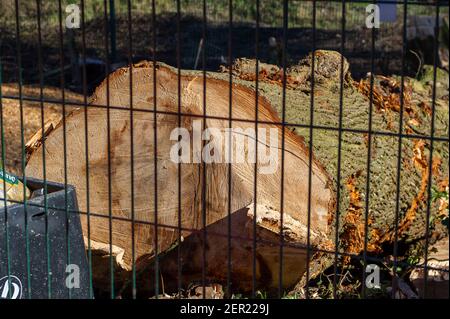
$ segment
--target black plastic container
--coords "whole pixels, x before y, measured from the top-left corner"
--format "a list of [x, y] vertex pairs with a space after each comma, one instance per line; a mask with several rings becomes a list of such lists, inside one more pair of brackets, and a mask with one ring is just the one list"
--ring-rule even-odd
[[[40, 196], [27, 200], [26, 211], [23, 204], [14, 204], [0, 208], [0, 299], [5, 298], [23, 299], [30, 298], [74, 299], [89, 298], [89, 278], [88, 265], [84, 245], [75, 190], [73, 186], [67, 185], [67, 210], [65, 200], [66, 192], [63, 184], [47, 182], [47, 213], [46, 215], [44, 196]], [[31, 191], [42, 189], [44, 185], [43, 181], [30, 178], [25, 182]], [[26, 229], [28, 234], [28, 246], [27, 242]], [[7, 236], [9, 244], [7, 250]]]

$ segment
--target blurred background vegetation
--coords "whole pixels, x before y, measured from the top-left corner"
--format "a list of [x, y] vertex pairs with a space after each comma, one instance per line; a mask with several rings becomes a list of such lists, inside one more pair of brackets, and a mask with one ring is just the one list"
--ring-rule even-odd
[[[204, 47], [200, 48], [203, 31], [203, 0], [180, 0], [180, 34], [177, 33], [177, 0], [154, 0], [156, 11], [156, 47], [153, 49], [152, 10], [152, 0], [131, 0], [132, 21], [128, 21], [128, 0], [115, 0], [115, 22], [109, 18], [110, 0], [84, 0], [86, 56], [97, 61], [122, 64], [128, 61], [151, 60], [154, 53], [157, 60], [177, 66], [177, 43], [180, 39], [181, 67], [186, 69], [203, 68], [195, 62], [200, 50], [204, 50], [206, 57], [206, 69], [215, 70], [228, 63], [229, 9], [230, 0], [206, 0], [207, 34]], [[21, 47], [21, 63], [20, 68], [22, 80], [29, 83], [36, 83], [38, 79], [38, 63], [37, 54], [41, 49], [44, 59], [44, 83], [58, 86], [61, 58], [66, 67], [74, 56], [80, 56], [83, 49], [83, 32], [79, 28], [70, 32], [63, 27], [63, 37], [60, 36], [58, 5], [57, 0], [17, 0], [20, 40], [16, 33], [16, 0], [0, 0], [0, 51], [4, 82], [15, 82], [19, 80], [17, 42]], [[345, 1], [345, 56], [349, 60], [353, 75], [358, 79], [370, 71], [372, 30], [365, 26], [367, 2]], [[396, 8], [396, 20], [382, 23], [381, 28], [375, 30], [375, 71], [379, 74], [400, 74], [403, 30], [403, 4], [398, 4]], [[313, 49], [313, 0], [289, 0], [288, 16], [287, 64], [293, 64]], [[283, 39], [283, 0], [260, 0], [260, 28], [258, 48], [260, 61], [281, 64], [279, 57]], [[239, 57], [255, 58], [255, 34], [256, 0], [232, 0], [233, 23], [232, 36], [232, 59]], [[316, 49], [340, 50], [342, 41], [342, 3], [338, 1], [316, 1]], [[432, 1], [415, 1], [407, 9], [408, 24], [415, 17], [424, 16], [434, 20], [436, 10]], [[413, 63], [407, 66], [407, 74], [414, 75], [425, 62], [425, 56], [433, 56], [432, 51], [422, 54], [422, 62], [417, 62], [417, 54], [408, 51], [409, 58]], [[111, 55], [111, 37], [105, 31], [106, 26], [109, 31], [116, 30], [116, 54]], [[39, 1], [41, 10], [41, 46], [38, 43], [37, 5]], [[61, 0], [63, 21], [67, 15], [64, 10], [68, 4], [81, 4], [81, 0]], [[98, 75], [89, 80], [91, 89], [105, 75], [103, 69]], [[448, 3], [440, 7], [440, 18], [446, 17], [448, 31]], [[268, 45], [270, 37], [276, 40], [276, 47]], [[132, 40], [132, 52], [128, 52], [130, 36]], [[62, 58], [60, 52], [61, 38], [64, 48]], [[433, 40], [429, 39], [428, 52], [433, 46]], [[73, 82], [68, 71], [68, 83]], [[107, 51], [105, 47], [105, 40], [109, 41]]]
[[[341, 25], [341, 3], [337, 1], [316, 1], [317, 13], [317, 28], [339, 29]], [[312, 27], [312, 0], [289, 0], [289, 27]], [[283, 13], [283, 0], [260, 0], [260, 20], [262, 25], [277, 27], [282, 25]], [[176, 13], [178, 0], [131, 0], [131, 9], [133, 14], [150, 14], [152, 10], [152, 2], [155, 1], [156, 14], [167, 13]], [[233, 21], [238, 22], [254, 22], [256, 14], [256, 0], [232, 0], [233, 12]], [[346, 2], [346, 28], [361, 27], [365, 20], [365, 11], [368, 1], [359, 2], [354, 0]], [[206, 0], [207, 14], [208, 21], [217, 22], [228, 20], [229, 0]], [[28, 25], [35, 25], [36, 15], [36, 0], [19, 0], [21, 22], [24, 28]], [[41, 0], [42, 20], [52, 26], [58, 26], [58, 0]], [[104, 11], [105, 2], [109, 7], [109, 0], [85, 0], [85, 13], [86, 21], [98, 18]], [[203, 0], [180, 0], [181, 13], [202, 17], [203, 11]], [[434, 3], [426, 0], [420, 1], [415, 0], [408, 8], [408, 15], [432, 15], [435, 11], [433, 6], [423, 5]], [[0, 23], [4, 24], [15, 15], [15, 0], [0, 0]], [[114, 0], [117, 15], [126, 14], [128, 9], [128, 0]], [[80, 4], [80, 0], [61, 0], [63, 10], [69, 4]], [[403, 4], [398, 4], [398, 17], [402, 16]], [[441, 8], [443, 14], [448, 13], [448, 8]]]

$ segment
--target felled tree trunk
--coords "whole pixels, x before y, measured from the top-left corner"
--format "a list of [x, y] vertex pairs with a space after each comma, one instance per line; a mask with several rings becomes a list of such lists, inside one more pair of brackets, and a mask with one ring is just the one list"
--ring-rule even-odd
[[[227, 282], [229, 257], [231, 261], [230, 272], [234, 290], [251, 291], [253, 279], [253, 226], [256, 206], [256, 232], [258, 241], [256, 255], [256, 282], [259, 288], [270, 290], [278, 288], [281, 214], [283, 210], [283, 288], [292, 287], [301, 277], [300, 286], [305, 283], [306, 253], [303, 248], [307, 242], [309, 153], [300, 135], [309, 143], [311, 95], [311, 55], [287, 70], [285, 104], [283, 108], [282, 71], [274, 65], [260, 64], [258, 114], [260, 128], [277, 128], [277, 168], [275, 174], [257, 174], [256, 198], [254, 194], [254, 163], [231, 164], [231, 202], [228, 208], [228, 163], [181, 163], [181, 192], [178, 198], [178, 165], [170, 160], [170, 150], [176, 141], [170, 141], [170, 134], [178, 125], [178, 85], [177, 70], [158, 63], [156, 70], [156, 99], [153, 90], [153, 64], [144, 63], [119, 70], [109, 76], [110, 101], [110, 145], [108, 149], [108, 126], [106, 104], [106, 81], [97, 89], [88, 110], [89, 170], [89, 208], [87, 204], [84, 110], [78, 110], [66, 119], [68, 182], [76, 186], [81, 210], [89, 212], [90, 235], [87, 216], [83, 215], [83, 231], [95, 245], [98, 265], [109, 252], [109, 233], [112, 232], [117, 281], [124, 282], [129, 278], [133, 259], [133, 237], [136, 264], [143, 292], [154, 284], [153, 271], [155, 253], [159, 254], [162, 275], [166, 287], [177, 287], [178, 279], [184, 285], [201, 280], [204, 266], [206, 279]], [[312, 252], [310, 276], [317, 275], [334, 261], [334, 238], [337, 226], [339, 252], [357, 255], [363, 252], [366, 222], [368, 226], [368, 253], [379, 254], [391, 249], [395, 236], [395, 220], [399, 223], [397, 234], [400, 242], [407, 244], [424, 240], [427, 227], [432, 241], [448, 234], [436, 217], [442, 213], [437, 205], [431, 204], [432, 225], [426, 226], [426, 210], [430, 139], [406, 137], [402, 139], [400, 178], [399, 213], [396, 219], [396, 196], [399, 108], [399, 79], [376, 77], [371, 129], [380, 133], [371, 135], [370, 165], [368, 166], [369, 81], [353, 82], [344, 58], [342, 105], [340, 97], [341, 56], [337, 52], [317, 51], [314, 78], [314, 108], [313, 157], [311, 194], [310, 245], [322, 252]], [[255, 116], [255, 64], [254, 60], [238, 59], [233, 66], [232, 115], [232, 127], [253, 128]], [[431, 134], [431, 101], [430, 86], [408, 78], [405, 87], [403, 133], [418, 136]], [[228, 72], [211, 73], [206, 78], [206, 115], [206, 128], [228, 128], [229, 96]], [[193, 135], [194, 120], [203, 121], [203, 76], [200, 72], [183, 71], [180, 79], [181, 125]], [[48, 180], [64, 181], [63, 127], [61, 123], [45, 140]], [[448, 184], [448, 141], [434, 141], [432, 186], [442, 191]], [[438, 97], [435, 107], [435, 137], [448, 139], [448, 103]], [[27, 168], [28, 175], [42, 177], [42, 146], [32, 152]], [[271, 122], [279, 122], [284, 109], [287, 125], [285, 130], [283, 209], [281, 203], [282, 128]], [[155, 189], [154, 145], [155, 140], [153, 110], [155, 103], [157, 110], [157, 193]], [[107, 268], [94, 265], [94, 278], [106, 285], [109, 280]], [[340, 181], [337, 172], [340, 110], [342, 118]], [[370, 170], [368, 221], [365, 216], [367, 166]], [[129, 85], [132, 72], [133, 140], [131, 144], [130, 94]], [[176, 248], [180, 213], [183, 242], [179, 254]], [[131, 202], [131, 162], [134, 166], [134, 203]], [[258, 146], [269, 154], [270, 146], [259, 135]], [[233, 238], [229, 243], [227, 238], [229, 221]], [[225, 147], [213, 139], [211, 143], [221, 150]], [[111, 175], [111, 200], [107, 191]], [[335, 197], [336, 187], [340, 187], [340, 198]], [[181, 264], [182, 279], [176, 275]], [[338, 262], [349, 263], [348, 256]], [[158, 227], [153, 226], [157, 212]], [[204, 222], [206, 226], [206, 241], [204, 235]], [[335, 209], [339, 199], [339, 212]], [[133, 210], [135, 223], [131, 223]]]

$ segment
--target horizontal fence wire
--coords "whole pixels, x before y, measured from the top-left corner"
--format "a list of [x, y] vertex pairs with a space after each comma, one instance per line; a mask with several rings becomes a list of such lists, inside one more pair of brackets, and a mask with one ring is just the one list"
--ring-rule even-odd
[[[420, 139], [431, 140], [431, 136], [418, 134], [404, 133], [395, 133], [388, 131], [369, 130], [349, 128], [344, 127], [340, 129], [344, 132], [368, 134], [390, 136], [415, 139]], [[183, 112], [176, 112], [160, 110], [153, 110], [138, 108], [134, 108], [133, 112], [154, 113], [164, 115], [170, 115], [203, 119], [227, 120], [227, 117], [211, 115], [195, 114]], [[48, 103], [59, 105], [59, 101], [54, 99], [41, 99], [23, 96], [20, 98], [16, 96], [7, 95], [3, 95], [3, 99], [17, 100]], [[92, 103], [86, 106], [82, 103], [72, 101], [67, 104], [75, 105], [80, 107], [105, 109], [114, 110], [126, 110], [123, 106], [113, 105], [108, 106]], [[338, 131], [340, 128], [321, 125], [312, 125], [313, 130], [323, 130]], [[289, 127], [310, 128], [312, 126], [307, 124], [302, 124], [289, 122], [285, 122], [284, 125]], [[253, 123], [255, 120], [249, 119], [231, 117], [232, 121], [247, 123]], [[279, 126], [283, 126], [282, 122], [258, 120], [258, 124], [270, 124]], [[442, 142], [449, 142], [450, 140], [447, 136], [436, 136], [432, 139]]]

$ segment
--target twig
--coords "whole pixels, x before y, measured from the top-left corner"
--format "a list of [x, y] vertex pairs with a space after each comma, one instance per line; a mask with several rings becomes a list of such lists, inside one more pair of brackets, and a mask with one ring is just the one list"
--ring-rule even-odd
[[[393, 270], [384, 263], [382, 264], [388, 269], [389, 273], [394, 279], [396, 282], [398, 289], [409, 299], [418, 299], [419, 297], [413, 291], [407, 283], [401, 278], [396, 275]], [[391, 294], [393, 298], [396, 298], [394, 289], [393, 288]]]
[[415, 75], [416, 80], [417, 79], [422, 69], [422, 60], [419, 55], [419, 54], [412, 50], [408, 50], [415, 55], [419, 62], [419, 65]]

